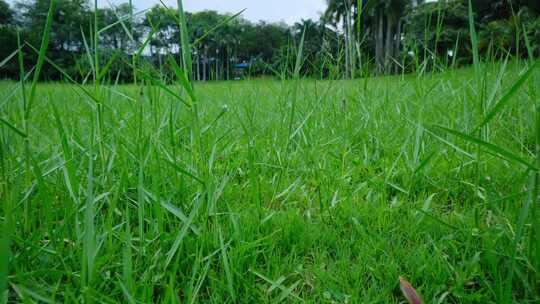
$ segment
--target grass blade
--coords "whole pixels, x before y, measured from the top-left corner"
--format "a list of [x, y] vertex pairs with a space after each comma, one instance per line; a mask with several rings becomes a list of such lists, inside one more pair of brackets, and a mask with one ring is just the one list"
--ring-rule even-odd
[[169, 62], [173, 68], [175, 73], [183, 88], [184, 88], [191, 99], [191, 100], [195, 102], [196, 98], [194, 94], [193, 88], [188, 78], [186, 77], [187, 73], [180, 68], [177, 63], [172, 56], [168, 55], [168, 60]]
[[478, 129], [484, 126], [490, 122], [497, 114], [501, 112], [504, 107], [509, 103], [511, 99], [519, 90], [523, 85], [529, 78], [533, 72], [540, 64], [540, 60], [537, 60], [512, 86], [510, 90], [501, 98], [493, 108], [486, 116], [482, 122], [477, 128]]
[[[185, 225], [187, 224], [189, 219], [188, 218], [180, 209], [173, 205], [167, 202], [163, 201], [162, 200], [161, 204], [165, 209], [182, 221]], [[199, 229], [193, 225], [190, 225], [190, 229], [197, 235], [200, 235], [201, 233]]]
[[42, 37], [41, 45], [39, 50], [38, 59], [36, 66], [28, 100], [28, 104], [27, 113], [25, 113], [26, 117], [29, 117], [31, 110], [32, 105], [35, 97], [37, 85], [39, 80], [43, 64], [44, 64], [47, 50], [49, 45], [49, 38], [52, 26], [53, 17], [55, 5], [55, 0], [50, 1], [49, 9], [47, 15], [45, 27]]
[[16, 50], [8, 56], [3, 60], [0, 63], [0, 68], [1, 68], [8, 62], [16, 55], [19, 53], [20, 49], [20, 48]]
[[[512, 243], [512, 252], [509, 263], [510, 262], [508, 270], [506, 282], [505, 297], [506, 303], [511, 303], [514, 301], [512, 299], [513, 281], [516, 259], [520, 243], [523, 237], [525, 230], [526, 221], [529, 216], [531, 204], [536, 203], [536, 198], [532, 196], [536, 191], [530, 190], [527, 198], [521, 209], [519, 216], [515, 234]], [[533, 184], [537, 182], [533, 175], [531, 179], [531, 189], [533, 189], [537, 186]]]
[[236, 296], [234, 291], [232, 274], [229, 263], [226, 247], [224, 244], [221, 229], [219, 226], [218, 230], [220, 246], [221, 254], [227, 282], [227, 286], [229, 290], [229, 293], [234, 303], [235, 301], [236, 303]]
[[182, 58], [183, 68], [187, 79], [191, 79], [192, 63], [191, 47], [190, 42], [189, 35], [187, 29], [187, 24], [186, 17], [183, 6], [183, 0], [177, 0], [179, 14], [180, 28], [180, 39]]
[[138, 73], [145, 79], [154, 85], [157, 86], [187, 106], [189, 107], [193, 106], [191, 104], [179, 95], [173, 91], [168, 87], [160, 81], [153, 78], [152, 76], [140, 69], [137, 69]]
[[22, 137], [25, 138], [27, 137], [27, 134], [21, 130], [16, 127], [12, 124], [6, 120], [0, 117], [0, 122], [1, 122], [5, 125], [10, 129]]
[[246, 9], [242, 9], [241, 11], [223, 20], [206, 32], [200, 37], [195, 40], [192, 44], [197, 45], [201, 42], [209, 35], [224, 25], [228, 24], [230, 22], [235, 19], [239, 16], [246, 11]]
[[484, 148], [493, 153], [497, 156], [504, 159], [521, 164], [532, 170], [536, 171], [540, 170], [536, 166], [527, 161], [520, 157], [502, 148], [495, 145], [455, 130], [440, 126], [436, 126], [436, 128], [458, 137]]
[[167, 254], [165, 263], [164, 268], [167, 268], [176, 254], [185, 237], [193, 222], [202, 204], [203, 200], [199, 197], [197, 197], [196, 202], [187, 220], [184, 224], [182, 228], [179, 232], [171, 248]]

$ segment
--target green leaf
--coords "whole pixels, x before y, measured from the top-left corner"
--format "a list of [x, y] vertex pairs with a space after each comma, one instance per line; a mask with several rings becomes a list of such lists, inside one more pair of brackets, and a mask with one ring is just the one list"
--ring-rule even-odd
[[232, 271], [231, 271], [228, 257], [226, 247], [223, 240], [221, 229], [222, 228], [218, 227], [219, 243], [220, 243], [221, 255], [225, 272], [225, 275], [227, 283], [228, 290], [233, 302], [236, 302], [236, 295], [234, 291], [234, 289]]
[[191, 44], [196, 45], [197, 45], [201, 42], [209, 35], [224, 25], [227, 24], [239, 16], [244, 12], [247, 10], [245, 9], [242, 10], [234, 15], [227, 18], [218, 23], [218, 24], [209, 30], [207, 31], [200, 37]]
[[24, 114], [28, 117], [31, 110], [32, 104], [35, 97], [36, 90], [43, 64], [44, 64], [47, 50], [49, 45], [49, 37], [52, 26], [53, 17], [55, 4], [55, 0], [51, 0], [50, 3], [45, 26], [44, 32], [43, 32], [41, 44], [38, 56], [38, 60], [36, 65], [36, 69], [34, 73], [34, 77], [32, 83], [29, 96], [28, 103], [27, 113]]
[[539, 171], [539, 169], [535, 166], [529, 162], [518, 156], [502, 148], [490, 143], [455, 130], [451, 129], [441, 126], [435, 126], [435, 127], [448, 133], [461, 138], [467, 141], [480, 146], [486, 149], [501, 158], [521, 164], [534, 171]]
[[478, 129], [484, 126], [490, 122], [497, 114], [501, 112], [504, 107], [509, 103], [511, 99], [518, 91], [528, 79], [531, 75], [534, 70], [539, 66], [540, 60], [538, 60], [514, 83], [509, 91], [503, 96], [486, 116], [482, 123], [476, 128]]
[[169, 94], [177, 99], [184, 104], [189, 107], [191, 107], [191, 104], [164, 84], [160, 81], [153, 78], [152, 76], [140, 69], [137, 69], [138, 73], [145, 79], [154, 85], [155, 85], [159, 87]]
[[10, 129], [22, 137], [25, 138], [27, 137], [27, 134], [26, 134], [22, 131], [6, 120], [2, 118], [0, 118], [0, 122], [1, 122], [7, 126]]
[[478, 40], [476, 31], [473, 11], [472, 4], [471, 0], [469, 0], [468, 7], [469, 32], [471, 39], [471, 45], [473, 52], [473, 62], [475, 70], [475, 73], [476, 77], [479, 77], [479, 66], [480, 62], [479, 61]]
[[[163, 201], [162, 200], [161, 204], [165, 209], [171, 213], [185, 224], [188, 222], [188, 218], [180, 209], [173, 205], [167, 202]], [[195, 226], [194, 225], [190, 225], [190, 229], [197, 235], [201, 234], [199, 229]]]
[[8, 62], [16, 55], [17, 55], [20, 50], [20, 48], [16, 50], [8, 56], [3, 60], [0, 63], [0, 68], [2, 67]]
[[[95, 102], [98, 103], [100, 102], [97, 98], [81, 85], [71, 78], [71, 76], [60, 67], [52, 61], [52, 60], [45, 56], [45, 60], [52, 66], [62, 74], [68, 81], [76, 86], [87, 96]], [[39, 51], [30, 44], [26, 44], [36, 52], [38, 52]]]
[[300, 42], [296, 60], [294, 74], [294, 78], [297, 79], [299, 78], [300, 70], [302, 66], [303, 54], [304, 45], [306, 30], [306, 28], [304, 28]]
[[1, 231], [0, 242], [0, 303], [7, 303], [7, 299], [4, 299], [4, 295], [7, 288], [9, 271], [9, 263], [11, 254], [10, 243], [11, 229], [9, 221], [6, 221], [3, 226]]
[[168, 159], [164, 159], [165, 161], [171, 165], [174, 169], [180, 173], [185, 175], [193, 179], [203, 185], [204, 183], [204, 181], [196, 176], [195, 175], [195, 174], [190, 172], [187, 170], [182, 168], [176, 164], [172, 161]]
[[190, 41], [189, 36], [187, 29], [187, 24], [186, 17], [183, 6], [183, 0], [177, 0], [179, 16], [180, 26], [180, 38], [182, 57], [183, 69], [186, 75], [186, 79], [191, 79], [192, 64], [191, 49]]
[[186, 91], [190, 97], [193, 102], [196, 102], [196, 98], [194, 94], [193, 88], [186, 75], [185, 71], [182, 70], [178, 65], [172, 56], [169, 55], [168, 58], [169, 63], [171, 64], [174, 70], [176, 75], [182, 86]]
[[101, 70], [97, 78], [97, 81], [100, 81], [107, 73], [114, 62], [119, 58], [121, 53], [119, 52], [115, 52], [112, 57], [111, 57], [107, 63]]
[[193, 222], [204, 200], [200, 197], [197, 197], [195, 205], [192, 210], [187, 220], [178, 234], [170, 250], [168, 251], [164, 267], [166, 269], [170, 264], [173, 258], [180, 247], [184, 239], [187, 234], [188, 230]]

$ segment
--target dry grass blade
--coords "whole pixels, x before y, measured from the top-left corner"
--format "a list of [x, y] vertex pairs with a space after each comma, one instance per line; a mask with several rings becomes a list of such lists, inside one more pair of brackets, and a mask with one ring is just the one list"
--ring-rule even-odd
[[402, 277], [399, 278], [400, 282], [400, 288], [403, 294], [407, 300], [410, 304], [421, 304], [423, 303], [417, 291], [413, 288], [411, 284]]

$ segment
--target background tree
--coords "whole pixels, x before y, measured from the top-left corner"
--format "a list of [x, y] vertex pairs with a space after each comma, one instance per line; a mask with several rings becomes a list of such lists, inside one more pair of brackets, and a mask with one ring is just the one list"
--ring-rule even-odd
[[[209, 10], [186, 15], [193, 46], [193, 74], [195, 80], [212, 80], [231, 79], [236, 64], [246, 63], [252, 76], [290, 70], [296, 47], [305, 29], [305, 39], [303, 75], [314, 77], [351, 78], [371, 74], [393, 73], [467, 64], [471, 62], [471, 49], [468, 32], [468, 0], [426, 2], [422, 0], [327, 0], [328, 7], [320, 20], [303, 20], [291, 26], [284, 23], [251, 22], [240, 17], [231, 19], [231, 15]], [[132, 8], [126, 3], [98, 9], [100, 29], [116, 23], [100, 34], [99, 44], [102, 63], [114, 58], [108, 77], [129, 83], [132, 75], [129, 57], [147, 36], [153, 34], [148, 47], [142, 54], [141, 60], [155, 67], [166, 78], [174, 76], [168, 57], [179, 61], [180, 42], [177, 12], [172, 8], [155, 6], [141, 17], [132, 18], [123, 18], [131, 15]], [[509, 53], [518, 58], [540, 53], [540, 0], [472, 0], [475, 23], [479, 33], [478, 47], [483, 58]], [[48, 57], [73, 77], [85, 79], [88, 75], [89, 65], [84, 38], [89, 42], [94, 20], [93, 13], [86, 0], [56, 0]], [[5, 0], [0, 0], [0, 54], [4, 59], [16, 49], [17, 31], [19, 29], [24, 43], [39, 46], [41, 31], [51, 0], [19, 0], [12, 9]], [[18, 73], [13, 61], [5, 65], [0, 72], [1, 77], [16, 78]], [[46, 79], [60, 79], [63, 75], [49, 65], [45, 65], [42, 76]], [[35, 63], [36, 53], [28, 48], [24, 48], [27, 69]], [[530, 41], [531, 50], [525, 46], [525, 37]], [[124, 24], [117, 23], [122, 18]]]
[[[16, 30], [13, 25], [14, 21], [14, 12], [9, 5], [9, 4], [2, 0], [0, 0], [0, 61], [9, 56], [17, 49], [17, 43]], [[12, 62], [8, 62], [0, 71], [0, 77], [4, 78], [6, 77], [13, 78], [17, 77], [17, 65]]]
[[13, 22], [14, 13], [8, 3], [3, 0], [0, 0], [0, 25], [9, 25]]

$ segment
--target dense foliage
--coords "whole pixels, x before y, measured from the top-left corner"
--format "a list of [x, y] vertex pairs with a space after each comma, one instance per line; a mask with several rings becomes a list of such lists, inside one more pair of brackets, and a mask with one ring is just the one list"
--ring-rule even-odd
[[[293, 25], [283, 23], [251, 22], [240, 17], [209, 11], [187, 14], [189, 34], [193, 42], [193, 78], [197, 80], [219, 80], [235, 78], [235, 65], [243, 63], [249, 66], [250, 75], [290, 75], [294, 61], [294, 52], [305, 29], [305, 62], [302, 73], [313, 77], [326, 78], [354, 77], [376, 73], [410, 72], [422, 68], [435, 69], [439, 66], [457, 66], [472, 63], [471, 42], [469, 36], [467, 0], [429, 2], [398, 0], [370, 1], [358, 0], [328, 0], [328, 8], [319, 20], [303, 20]], [[114, 81], [133, 81], [129, 57], [139, 45], [148, 42], [143, 60], [154, 66], [165, 76], [173, 74], [167, 55], [178, 58], [180, 53], [178, 18], [174, 9], [160, 6], [139, 13], [127, 3], [98, 10], [97, 19], [93, 13], [95, 9], [87, 0], [58, 0], [56, 3], [48, 57], [72, 77], [79, 80], [87, 78], [89, 69], [87, 54], [92, 45], [91, 31], [96, 21], [101, 29], [99, 39], [102, 61], [111, 63], [108, 75]], [[540, 4], [533, 0], [492, 1], [474, 0], [472, 6], [479, 35], [478, 46], [482, 56], [503, 56], [509, 53], [514, 56], [521, 57], [540, 54]], [[17, 30], [21, 35], [29, 70], [37, 55], [29, 46], [39, 47], [40, 29], [43, 25], [50, 0], [21, 0], [11, 7], [4, 0], [0, 0], [0, 58], [6, 58], [17, 49]], [[16, 78], [19, 70], [15, 59], [4, 65], [0, 72], [1, 78]], [[45, 66], [43, 77], [49, 81], [63, 77], [57, 69]]]

